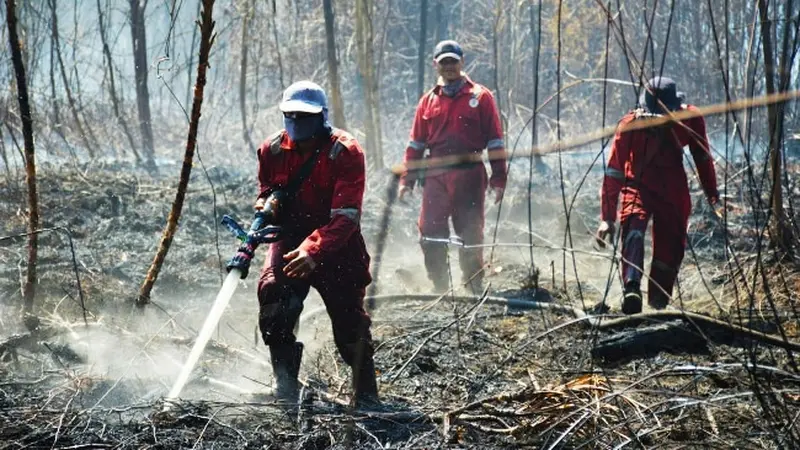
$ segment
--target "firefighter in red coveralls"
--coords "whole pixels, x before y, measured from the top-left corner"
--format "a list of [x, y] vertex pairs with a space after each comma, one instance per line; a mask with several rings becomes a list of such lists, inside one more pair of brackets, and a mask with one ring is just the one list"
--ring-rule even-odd
[[280, 400], [293, 403], [298, 400], [298, 374], [304, 345], [297, 341], [293, 331], [303, 308], [303, 302], [312, 286], [320, 293], [331, 319], [335, 343], [342, 358], [353, 370], [353, 391], [356, 406], [378, 405], [378, 399], [373, 358], [373, 346], [370, 329], [371, 321], [364, 307], [365, 288], [370, 283], [369, 258], [359, 225], [365, 182], [365, 156], [359, 144], [348, 132], [332, 128], [328, 121], [327, 98], [321, 87], [309, 81], [300, 81], [286, 88], [280, 108], [284, 115], [285, 128], [266, 140], [258, 150], [258, 170], [259, 192], [255, 206], [257, 211], [266, 207], [272, 193], [288, 187], [309, 158], [316, 158], [311, 170], [277, 215], [284, 232], [283, 240], [270, 244], [258, 285], [259, 325], [264, 342], [269, 347], [276, 385], [275, 395]]
[[[621, 226], [622, 256], [622, 274], [624, 289], [622, 309], [625, 314], [641, 313], [642, 299], [640, 287], [644, 257], [644, 235], [649, 219], [653, 219], [652, 240], [652, 258], [648, 283], [648, 304], [655, 309], [665, 309], [670, 299], [684, 253], [691, 205], [687, 179], [683, 164], [683, 148], [688, 144], [705, 194], [713, 206], [719, 199], [714, 165], [709, 146], [704, 118], [695, 117], [678, 122], [671, 122], [661, 126], [625, 132], [617, 131], [611, 149], [601, 192], [601, 223], [597, 232], [597, 243], [604, 248], [606, 237], [613, 237], [620, 193], [623, 198], [619, 214]], [[674, 81], [665, 77], [657, 77], [649, 80], [643, 96], [642, 107], [625, 115], [619, 123], [620, 128], [635, 121], [680, 110], [696, 110], [695, 106], [682, 104]]]
[[[448, 39], [437, 44], [434, 53], [434, 63], [439, 75], [438, 84], [420, 98], [410, 134], [410, 141], [404, 155], [404, 163], [421, 160], [427, 147], [431, 158], [455, 155], [480, 154], [484, 148], [488, 149], [492, 174], [488, 178], [483, 162], [477, 157], [475, 162], [461, 164], [457, 167], [433, 168], [417, 172], [407, 172], [401, 177], [398, 195], [400, 200], [411, 193], [418, 178], [423, 182], [422, 206], [418, 223], [426, 270], [437, 292], [447, 291], [449, 284], [446, 244], [426, 239], [446, 239], [450, 236], [448, 219], [452, 218], [454, 232], [467, 245], [483, 244], [484, 198], [488, 186], [495, 192], [495, 202], [500, 202], [506, 185], [507, 169], [502, 129], [495, 99], [489, 89], [471, 80], [463, 71], [463, 51], [457, 42]], [[460, 248], [459, 259], [463, 282], [474, 292], [480, 292], [483, 278], [483, 251], [479, 248]]]

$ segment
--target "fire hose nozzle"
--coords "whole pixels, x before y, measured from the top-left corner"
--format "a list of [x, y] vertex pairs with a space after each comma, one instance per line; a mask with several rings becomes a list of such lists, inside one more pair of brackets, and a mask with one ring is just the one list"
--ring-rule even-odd
[[241, 243], [235, 254], [228, 262], [226, 267], [229, 272], [233, 269], [239, 269], [242, 275], [242, 279], [246, 278], [249, 271], [250, 262], [254, 256], [256, 248], [261, 244], [276, 242], [281, 239], [281, 227], [274, 225], [265, 225], [267, 219], [267, 215], [261, 212], [257, 212], [249, 231], [245, 232], [242, 226], [238, 223], [229, 215], [225, 215], [222, 220], [222, 224], [228, 228]]

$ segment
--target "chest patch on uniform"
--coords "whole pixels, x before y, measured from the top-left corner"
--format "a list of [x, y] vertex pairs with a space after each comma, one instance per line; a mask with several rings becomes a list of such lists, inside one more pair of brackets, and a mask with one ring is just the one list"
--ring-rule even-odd
[[475, 85], [471, 90], [471, 98], [468, 103], [471, 108], [477, 108], [479, 105], [479, 97], [482, 91], [481, 87], [479, 85]]

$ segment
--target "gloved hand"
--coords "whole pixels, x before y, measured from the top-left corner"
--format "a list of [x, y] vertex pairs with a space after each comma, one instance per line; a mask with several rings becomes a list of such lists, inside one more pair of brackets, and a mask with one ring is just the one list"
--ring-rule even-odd
[[504, 188], [496, 187], [490, 187], [488, 191], [491, 193], [494, 193], [495, 201], [494, 199], [494, 204], [499, 204], [503, 197], [504, 193]]
[[413, 194], [413, 188], [403, 185], [402, 184], [399, 188], [398, 193], [398, 201], [404, 203], [406, 199], [406, 197], [411, 197]]
[[602, 221], [596, 233], [595, 237], [597, 245], [601, 248], [606, 248], [606, 238], [609, 238], [610, 241], [613, 241], [615, 233], [615, 226], [614, 222], [610, 221]]
[[715, 191], [713, 192], [708, 194], [707, 198], [708, 198], [709, 203], [713, 206], [717, 206], [720, 200], [720, 196], [719, 191]]
[[245, 279], [247, 276], [249, 271], [250, 263], [254, 255], [254, 248], [250, 243], [244, 242], [239, 248], [236, 253], [229, 261], [226, 267], [228, 272], [235, 268], [241, 271], [241, 279]]

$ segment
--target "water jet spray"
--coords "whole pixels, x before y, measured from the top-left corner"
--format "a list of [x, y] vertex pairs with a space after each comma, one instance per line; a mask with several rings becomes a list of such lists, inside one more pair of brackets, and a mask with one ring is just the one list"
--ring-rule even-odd
[[176, 400], [185, 386], [194, 368], [203, 352], [237, 287], [239, 279], [243, 279], [247, 277], [251, 260], [257, 247], [262, 244], [275, 242], [281, 239], [281, 227], [277, 225], [266, 225], [274, 219], [271, 208], [265, 210], [257, 211], [248, 233], [231, 217], [226, 214], [221, 222], [242, 242], [236, 253], [229, 261], [226, 266], [228, 273], [192, 348], [190, 353], [166, 398], [166, 402], [162, 412], [166, 411], [172, 406], [170, 402]]

